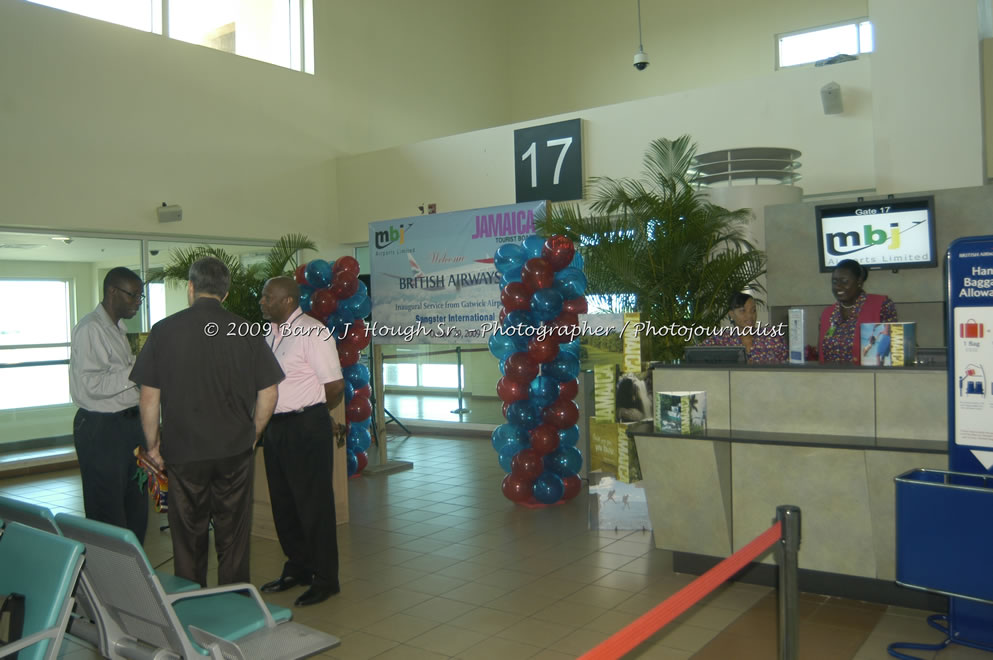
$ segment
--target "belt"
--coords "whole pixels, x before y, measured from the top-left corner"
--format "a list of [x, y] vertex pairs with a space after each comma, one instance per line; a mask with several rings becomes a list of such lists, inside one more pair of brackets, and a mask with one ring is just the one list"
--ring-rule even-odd
[[115, 412], [101, 412], [82, 409], [86, 414], [104, 415], [125, 417], [127, 418], [140, 416], [140, 410], [138, 405]]
[[274, 413], [272, 416], [273, 419], [284, 419], [299, 415], [319, 408], [326, 408], [326, 403], [317, 403], [299, 410], [279, 413]]

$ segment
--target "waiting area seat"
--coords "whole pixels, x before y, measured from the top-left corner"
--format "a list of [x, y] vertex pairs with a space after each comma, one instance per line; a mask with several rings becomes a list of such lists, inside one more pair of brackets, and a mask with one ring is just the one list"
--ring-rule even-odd
[[266, 604], [256, 588], [249, 584], [234, 584], [169, 594], [163, 587], [136, 538], [129, 530], [67, 514], [59, 514], [54, 518], [63, 535], [86, 545], [86, 558], [83, 573], [101, 610], [111, 619], [120, 635], [109, 643], [117, 656], [131, 658], [190, 658], [199, 655], [236, 660], [287, 660], [306, 657], [339, 645], [337, 638], [291, 620], [291, 612], [285, 608]]
[[83, 563], [84, 547], [82, 543], [64, 538], [11, 521], [5, 521], [0, 537], [0, 594], [22, 594], [24, 598], [24, 617], [21, 638], [0, 647], [0, 659], [16, 654], [19, 660], [53, 660], [58, 657], [69, 621], [74, 601], [72, 594]]

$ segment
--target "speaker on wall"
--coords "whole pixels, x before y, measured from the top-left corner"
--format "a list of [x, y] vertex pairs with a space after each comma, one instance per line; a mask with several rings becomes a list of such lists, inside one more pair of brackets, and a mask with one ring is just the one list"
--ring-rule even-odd
[[841, 89], [839, 84], [835, 82], [830, 82], [822, 87], [820, 91], [823, 110], [824, 114], [841, 114], [843, 111], [843, 106], [841, 94]]

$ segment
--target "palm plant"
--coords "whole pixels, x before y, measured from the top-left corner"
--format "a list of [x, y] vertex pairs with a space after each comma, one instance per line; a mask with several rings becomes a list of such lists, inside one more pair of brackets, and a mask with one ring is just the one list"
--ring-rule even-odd
[[[719, 325], [726, 313], [731, 294], [747, 289], [762, 291], [758, 278], [765, 273], [766, 256], [749, 242], [745, 231], [750, 212], [747, 208], [732, 211], [709, 202], [706, 193], [697, 186], [693, 165], [696, 148], [688, 135], [675, 140], [661, 139], [651, 142], [644, 158], [644, 178], [636, 179], [593, 178], [587, 187], [591, 213], [584, 216], [578, 205], [556, 205], [535, 222], [540, 235], [564, 234], [573, 240], [584, 257], [589, 294], [609, 297], [624, 311], [637, 311], [657, 329], [671, 324], [710, 327]], [[678, 359], [691, 338], [668, 333], [642, 336], [642, 355], [647, 359]]]
[[297, 264], [296, 254], [301, 250], [316, 250], [316, 244], [303, 234], [288, 234], [281, 237], [270, 250], [264, 262], [249, 265], [245, 265], [237, 255], [233, 255], [220, 248], [209, 246], [196, 246], [172, 251], [169, 264], [162, 270], [162, 276], [167, 283], [181, 283], [187, 281], [190, 265], [204, 256], [212, 256], [222, 260], [231, 272], [231, 282], [228, 296], [224, 303], [225, 308], [249, 321], [258, 322], [263, 321], [258, 302], [262, 287], [269, 278], [284, 275], [292, 276]]

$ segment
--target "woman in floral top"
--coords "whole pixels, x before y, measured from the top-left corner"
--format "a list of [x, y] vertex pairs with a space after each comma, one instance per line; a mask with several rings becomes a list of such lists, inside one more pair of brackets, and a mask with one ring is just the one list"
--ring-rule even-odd
[[[702, 342], [702, 346], [743, 346], [746, 351], [747, 363], [755, 364], [783, 363], [787, 361], [788, 353], [785, 337], [771, 334], [772, 327], [762, 328], [763, 334], [742, 334], [726, 332], [720, 335], [712, 335]], [[730, 322], [739, 329], [756, 328], [756, 305], [752, 296], [745, 293], [736, 293], [731, 298], [728, 315]]]
[[865, 323], [885, 323], [898, 321], [894, 302], [886, 296], [875, 294], [866, 294], [862, 288], [869, 272], [855, 260], [842, 260], [835, 268], [832, 274], [832, 289], [837, 302], [832, 306], [825, 309], [821, 317], [818, 349], [820, 362], [849, 363], [860, 364], [860, 324]]

